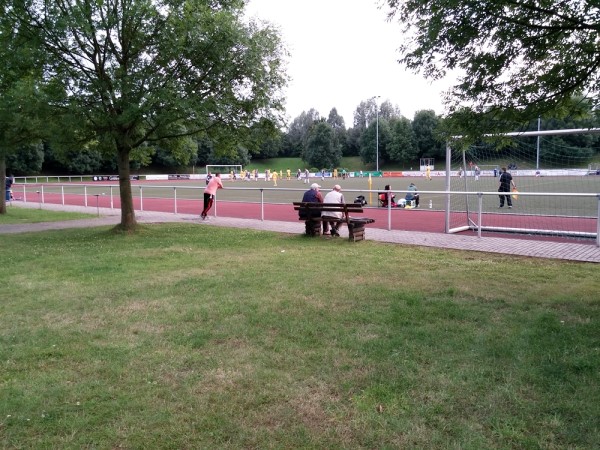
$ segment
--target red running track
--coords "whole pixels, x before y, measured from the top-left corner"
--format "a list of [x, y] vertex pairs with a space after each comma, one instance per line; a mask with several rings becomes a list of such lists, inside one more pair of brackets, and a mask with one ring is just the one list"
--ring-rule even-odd
[[[364, 216], [375, 219], [375, 223], [369, 226], [375, 228], [388, 229], [388, 222], [392, 230], [415, 231], [445, 233], [445, 216], [444, 211], [424, 209], [408, 209], [392, 208], [389, 217], [387, 208], [366, 207]], [[297, 222], [299, 217], [291, 204], [257, 203], [218, 201], [211, 211], [210, 215], [237, 218]], [[541, 229], [573, 229], [574, 222], [577, 222], [577, 230], [589, 233], [596, 233], [596, 219], [528, 216], [519, 215], [515, 212], [508, 214], [485, 214], [485, 225], [499, 227], [524, 227], [526, 219], [528, 228], [534, 226]], [[139, 210], [198, 215], [202, 209], [202, 199], [178, 199], [176, 207], [174, 199], [145, 197], [142, 204], [139, 197], [134, 197], [134, 209]], [[491, 232], [483, 232], [482, 235], [489, 236], [572, 242], [573, 238], [554, 236], [546, 236]], [[120, 208], [120, 201], [118, 197], [111, 198], [106, 196], [87, 195], [87, 207]], [[86, 198], [82, 195], [68, 194], [63, 196], [65, 205], [86, 206]], [[44, 193], [44, 203], [60, 204], [64, 201], [62, 194]], [[465, 213], [453, 213], [461, 224], [465, 224]], [[594, 239], [579, 239], [578, 242], [594, 244]], [[465, 233], [475, 234], [477, 231], [466, 231]]]

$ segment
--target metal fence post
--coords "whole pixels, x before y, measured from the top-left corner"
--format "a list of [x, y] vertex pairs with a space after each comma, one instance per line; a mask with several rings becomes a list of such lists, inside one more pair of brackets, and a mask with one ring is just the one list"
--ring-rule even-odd
[[482, 217], [483, 197], [483, 193], [479, 192], [477, 193], [478, 199], [478, 237], [481, 238], [482, 236]]
[[261, 221], [264, 221], [264, 189], [262, 188], [260, 189], [261, 197]]
[[176, 214], [178, 213], [177, 204], [177, 189], [174, 185], [173, 189], [174, 191], [174, 213]]

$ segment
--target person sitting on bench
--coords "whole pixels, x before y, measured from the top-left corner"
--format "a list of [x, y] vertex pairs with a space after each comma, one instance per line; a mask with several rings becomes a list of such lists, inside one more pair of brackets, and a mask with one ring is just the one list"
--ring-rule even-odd
[[386, 192], [380, 192], [378, 196], [381, 208], [382, 207], [387, 207], [388, 205], [388, 198], [390, 199], [392, 207], [393, 206], [395, 205], [395, 196], [392, 192], [390, 196], [391, 186], [392, 185], [385, 185], [384, 190]]
[[[333, 220], [329, 221], [328, 223], [331, 230], [331, 236], [340, 236], [338, 231], [340, 224], [339, 219], [343, 218], [343, 212], [336, 212], [329, 211], [322, 213], [322, 218], [327, 218], [331, 217]], [[327, 193], [324, 199], [324, 203], [335, 203], [344, 204], [345, 200], [343, 195], [340, 190], [342, 190], [340, 185], [335, 185], [331, 191]], [[325, 225], [328, 222], [324, 222], [324, 228], [326, 228]]]
[[[316, 183], [312, 183], [310, 187], [303, 195], [302, 202], [323, 203], [324, 199], [322, 194], [320, 191], [321, 186]], [[299, 218], [309, 221], [312, 217], [320, 217], [321, 215], [320, 211], [311, 211], [309, 216], [305, 210], [299, 210]], [[323, 232], [328, 232], [328, 223], [323, 221]]]
[[409, 203], [413, 201], [414, 201], [416, 207], [420, 206], [419, 205], [419, 195], [417, 192], [417, 188], [415, 184], [411, 182], [407, 189], [407, 193], [405, 197], [406, 202]]

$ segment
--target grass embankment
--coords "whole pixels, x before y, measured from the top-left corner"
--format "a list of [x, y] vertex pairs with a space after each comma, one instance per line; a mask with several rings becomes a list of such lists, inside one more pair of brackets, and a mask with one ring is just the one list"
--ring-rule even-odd
[[[305, 170], [305, 168], [312, 168], [299, 158], [281, 158], [277, 158], [252, 160], [248, 166], [244, 166], [244, 170], [251, 170], [258, 169], [262, 174], [266, 169], [286, 172], [285, 171], [289, 168], [295, 176], [297, 169]], [[374, 165], [366, 165], [361, 161], [360, 157], [343, 157], [339, 165], [340, 168], [345, 168], [350, 171], [369, 170], [375, 170]], [[406, 170], [394, 165], [387, 165], [384, 170]], [[204, 173], [204, 168], [196, 167], [195, 172]], [[191, 173], [192, 169], [187, 170]]]
[[[273, 159], [257, 160], [252, 160], [249, 166], [243, 168], [251, 170], [256, 169], [262, 172], [267, 169], [280, 171], [281, 169], [284, 173], [289, 168], [295, 174], [298, 169], [304, 170], [306, 168], [312, 168], [299, 158], [271, 158]], [[347, 169], [351, 171], [365, 170], [365, 166], [361, 161], [359, 157], [343, 157], [339, 165], [339, 166]]]
[[362, 242], [314, 239], [280, 234], [185, 224], [149, 225], [133, 236], [115, 235], [107, 228], [43, 232], [0, 239], [5, 271], [0, 312], [0, 447], [9, 448], [566, 448], [593, 449], [600, 440], [600, 307], [598, 265]]

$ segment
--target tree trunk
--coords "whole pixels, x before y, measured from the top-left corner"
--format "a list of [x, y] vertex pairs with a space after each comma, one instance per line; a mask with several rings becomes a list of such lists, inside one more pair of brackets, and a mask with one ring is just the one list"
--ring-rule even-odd
[[130, 175], [130, 168], [129, 157], [130, 151], [127, 149], [118, 149], [118, 170], [120, 191], [121, 211], [121, 223], [116, 227], [124, 231], [130, 232], [135, 230], [137, 226], [133, 202]]
[[6, 203], [6, 160], [4, 154], [0, 154], [0, 184], [1, 182], [0, 191], [1, 195], [0, 204], [0, 214], [7, 214]]

